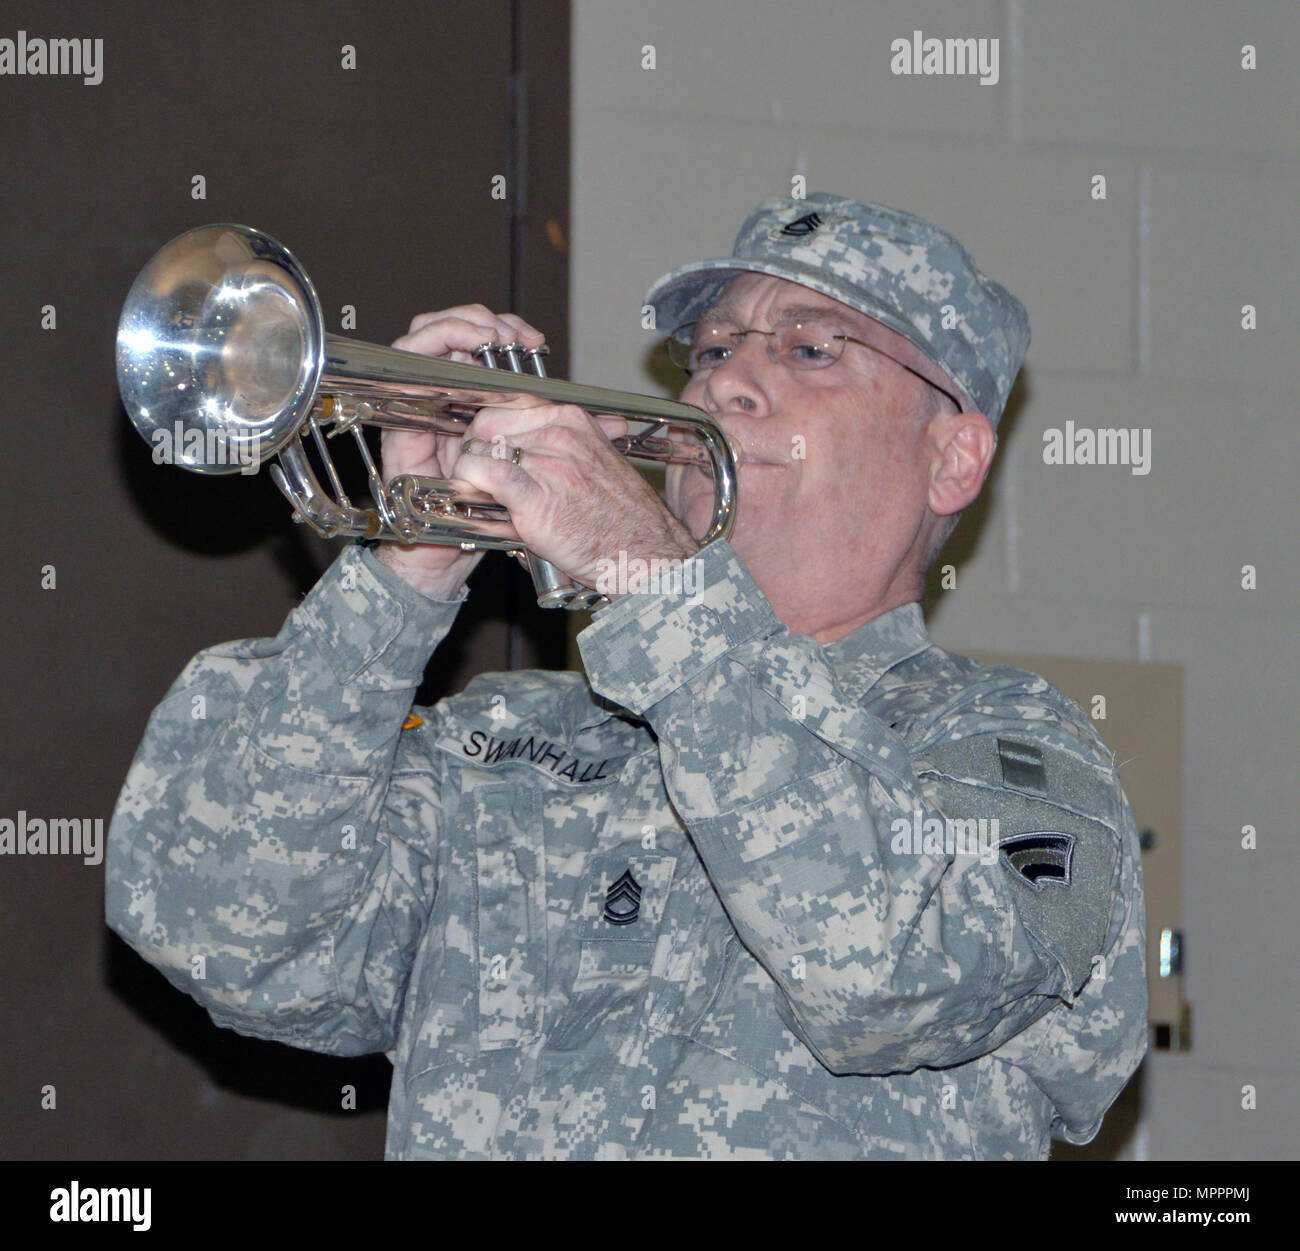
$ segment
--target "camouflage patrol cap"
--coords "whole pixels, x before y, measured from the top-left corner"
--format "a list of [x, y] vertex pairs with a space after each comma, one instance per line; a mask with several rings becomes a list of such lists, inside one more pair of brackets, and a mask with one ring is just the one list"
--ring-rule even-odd
[[959, 240], [926, 220], [901, 210], [816, 192], [800, 199], [774, 196], [752, 211], [738, 232], [732, 256], [688, 264], [660, 278], [647, 293], [645, 303], [654, 307], [657, 325], [671, 329], [696, 319], [716, 301], [725, 285], [740, 272], [755, 272], [787, 279], [839, 300], [903, 336], [918, 354], [904, 361], [924, 374], [939, 366], [938, 385], [949, 382], [996, 427], [1030, 340], [1030, 327], [1024, 306], [1002, 286], [983, 275]]

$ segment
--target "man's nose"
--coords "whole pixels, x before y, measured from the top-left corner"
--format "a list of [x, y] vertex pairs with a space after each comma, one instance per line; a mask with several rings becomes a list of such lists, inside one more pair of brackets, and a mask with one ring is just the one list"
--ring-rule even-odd
[[767, 338], [756, 334], [749, 334], [740, 338], [725, 362], [709, 371], [703, 381], [705, 397], [711, 402], [705, 408], [721, 413], [736, 411], [749, 414], [765, 412], [767, 408], [767, 397], [764, 383], [767, 370], [775, 367], [767, 353]]

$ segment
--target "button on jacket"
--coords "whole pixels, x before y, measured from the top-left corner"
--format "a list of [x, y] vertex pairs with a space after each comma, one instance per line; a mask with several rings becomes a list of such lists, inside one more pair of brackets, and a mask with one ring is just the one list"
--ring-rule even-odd
[[424, 667], [458, 606], [421, 597], [360, 548], [346, 549], [274, 639], [244, 640], [199, 653], [154, 713], [117, 805], [107, 851], [107, 916], [112, 927], [225, 1027], [296, 1046], [345, 1055], [385, 1051], [394, 1065], [387, 1148], [390, 1158], [1045, 1158], [1053, 1138], [1085, 1143], [1145, 1052], [1144, 915], [1137, 833], [1109, 754], [1077, 708], [1045, 680], [1014, 668], [982, 666], [931, 645], [917, 603], [894, 609], [830, 646], [788, 631], [725, 541], [695, 556], [698, 595], [630, 594], [599, 613], [578, 639], [587, 675], [530, 671], [480, 676], [461, 694], [408, 716]]

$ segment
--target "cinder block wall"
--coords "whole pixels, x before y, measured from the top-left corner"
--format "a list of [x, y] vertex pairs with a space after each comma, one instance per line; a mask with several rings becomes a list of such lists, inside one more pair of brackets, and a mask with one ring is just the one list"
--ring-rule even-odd
[[[1154, 1158], [1296, 1158], [1300, 1068], [1296, 1043], [1300, 844], [1297, 834], [1297, 479], [1300, 475], [1295, 392], [1300, 183], [1300, 11], [1291, 0], [954, 0], [924, 4], [823, 0], [575, 0], [573, 53], [572, 377], [590, 383], [646, 391], [668, 383], [640, 321], [641, 294], [657, 275], [684, 261], [726, 254], [738, 222], [760, 197], [806, 186], [907, 207], [957, 233], [982, 267], [1026, 302], [1034, 336], [983, 508], [963, 520], [945, 556], [957, 566], [957, 586], [927, 604], [932, 635], [946, 647], [1178, 662], [1185, 666], [1184, 898], [1188, 997], [1195, 1009], [1195, 1051], [1150, 1056], [1144, 1077], [1142, 1133], [1129, 1152]], [[999, 38], [999, 81], [891, 74], [891, 41], [919, 29], [927, 36]], [[1150, 429], [1151, 472], [1136, 476], [1128, 466], [1045, 466], [1042, 432], [1066, 424]], [[1242, 826], [1257, 827], [1258, 850], [1240, 849]], [[1256, 566], [1258, 589], [1242, 590], [1242, 566]], [[1243, 44], [1257, 47], [1258, 68], [1241, 68]], [[1257, 329], [1241, 328], [1245, 304], [1257, 308]], [[1256, 1087], [1257, 1109], [1243, 1110], [1243, 1086]]]

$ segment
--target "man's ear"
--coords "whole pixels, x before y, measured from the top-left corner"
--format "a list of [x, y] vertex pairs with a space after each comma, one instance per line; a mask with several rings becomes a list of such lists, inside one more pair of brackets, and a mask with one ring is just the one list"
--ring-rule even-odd
[[934, 451], [928, 501], [931, 511], [940, 516], [950, 515], [966, 508], [978, 495], [987, 474], [996, 446], [996, 440], [991, 424], [983, 414], [976, 412], [936, 415], [930, 422], [928, 433]]

